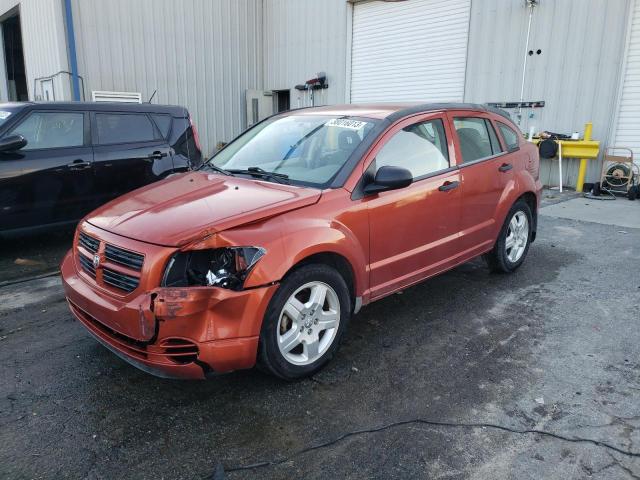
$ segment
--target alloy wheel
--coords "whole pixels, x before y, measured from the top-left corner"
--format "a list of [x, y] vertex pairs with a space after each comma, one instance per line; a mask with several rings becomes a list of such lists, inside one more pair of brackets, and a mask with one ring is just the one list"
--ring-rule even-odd
[[287, 361], [295, 365], [308, 365], [319, 359], [331, 346], [337, 334], [340, 320], [340, 303], [337, 294], [333, 288], [326, 283], [315, 281], [304, 284], [291, 295], [281, 311], [278, 323], [277, 341], [280, 352]]
[[516, 263], [523, 255], [527, 246], [529, 235], [529, 222], [526, 214], [522, 211], [517, 211], [510, 220], [505, 241], [505, 249], [507, 257], [511, 263]]

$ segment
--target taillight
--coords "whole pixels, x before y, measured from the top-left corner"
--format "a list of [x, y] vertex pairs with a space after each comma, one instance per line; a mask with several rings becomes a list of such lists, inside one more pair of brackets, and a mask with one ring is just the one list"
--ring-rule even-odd
[[190, 124], [193, 134], [194, 142], [197, 149], [201, 152], [202, 150], [198, 133], [197, 129], [191, 117], [192, 116], [189, 116], [189, 120]]

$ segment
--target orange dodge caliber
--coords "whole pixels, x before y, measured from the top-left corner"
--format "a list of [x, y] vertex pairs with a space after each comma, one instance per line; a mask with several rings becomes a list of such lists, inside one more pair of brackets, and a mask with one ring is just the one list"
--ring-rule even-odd
[[162, 377], [197, 379], [256, 365], [285, 380], [312, 375], [335, 355], [352, 315], [367, 304], [482, 255], [492, 271], [511, 272], [520, 267], [535, 236], [541, 188], [537, 149], [525, 140], [504, 111], [473, 104], [331, 105], [291, 111], [272, 116], [247, 130], [196, 171], [176, 175], [116, 199], [91, 213], [78, 226], [74, 243], [61, 265], [65, 293], [72, 312], [97, 340], [120, 357], [143, 370]]

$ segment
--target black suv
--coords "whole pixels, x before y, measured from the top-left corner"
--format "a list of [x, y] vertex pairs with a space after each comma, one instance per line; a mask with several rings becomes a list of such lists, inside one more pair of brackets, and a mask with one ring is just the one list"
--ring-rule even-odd
[[66, 102], [62, 103], [12, 103], [0, 104], [0, 235], [74, 223], [95, 208], [120, 195], [163, 178], [172, 173], [199, 167], [202, 162], [201, 151], [196, 130], [187, 111], [184, 107], [142, 104]]

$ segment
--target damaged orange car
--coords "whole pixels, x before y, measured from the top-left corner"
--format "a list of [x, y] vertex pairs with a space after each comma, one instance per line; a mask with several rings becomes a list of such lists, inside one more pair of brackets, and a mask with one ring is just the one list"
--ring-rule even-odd
[[363, 306], [483, 254], [492, 271], [512, 272], [521, 265], [535, 236], [541, 187], [537, 148], [525, 141], [506, 113], [478, 104], [383, 105], [330, 106], [290, 111], [265, 119], [238, 137], [196, 171], [174, 176], [119, 197], [90, 214], [78, 226], [73, 245], [60, 266], [66, 295], [73, 314], [103, 345], [142, 370], [164, 377], [199, 379], [218, 373], [260, 365], [265, 370], [286, 380], [312, 375], [334, 356], [353, 314]]

